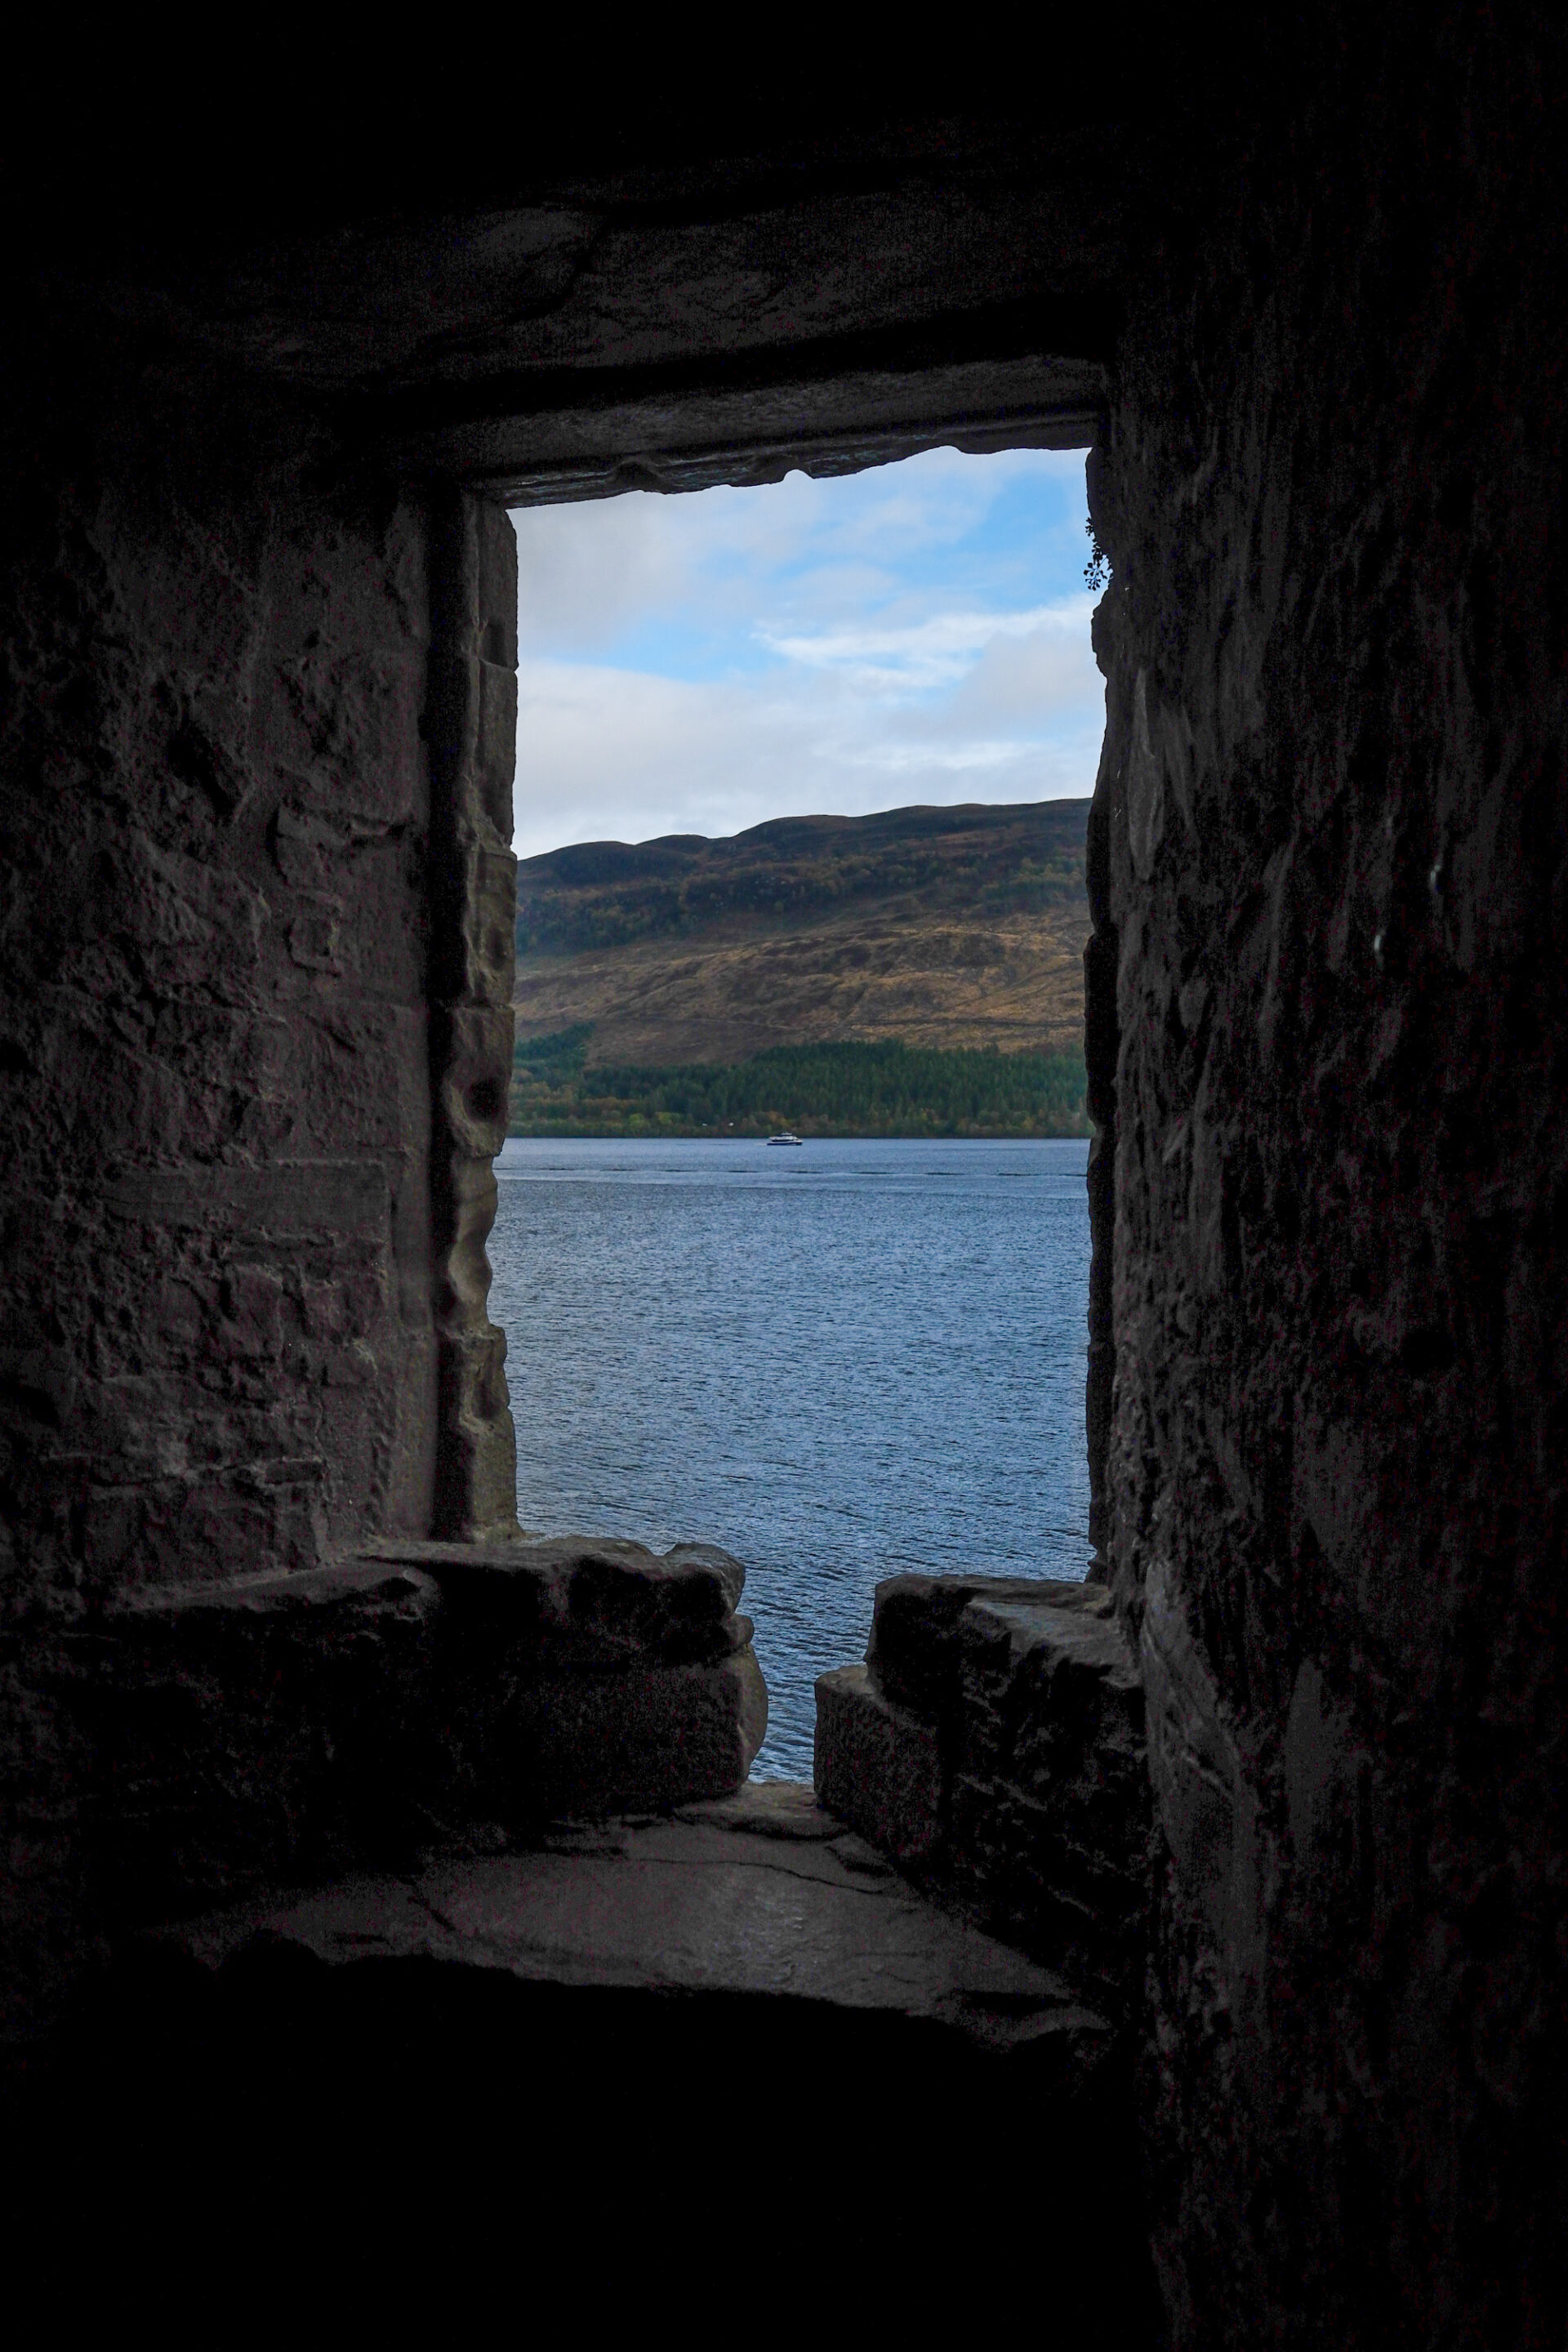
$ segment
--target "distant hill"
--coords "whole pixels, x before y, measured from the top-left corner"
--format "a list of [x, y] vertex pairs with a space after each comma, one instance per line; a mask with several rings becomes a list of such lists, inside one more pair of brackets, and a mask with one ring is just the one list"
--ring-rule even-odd
[[1089, 929], [1083, 859], [1088, 802], [1076, 800], [1018, 805], [904, 809], [859, 818], [812, 817], [778, 820], [722, 841], [676, 835], [633, 846], [616, 843], [574, 845], [522, 862], [518, 877], [519, 1034], [528, 1036], [595, 1022], [590, 1063], [631, 1057], [650, 1063], [737, 1059], [763, 1046], [833, 1038], [898, 1036], [910, 1043], [1033, 1047], [1078, 1043], [1081, 1034], [1081, 951]]
[[784, 1121], [820, 1132], [1082, 1132], [1082, 950], [1089, 930], [1084, 873], [1086, 800], [1015, 805], [903, 809], [860, 818], [809, 817], [773, 821], [726, 840], [675, 835], [640, 845], [580, 844], [522, 862], [518, 880], [517, 1059], [512, 1131], [761, 1131]]

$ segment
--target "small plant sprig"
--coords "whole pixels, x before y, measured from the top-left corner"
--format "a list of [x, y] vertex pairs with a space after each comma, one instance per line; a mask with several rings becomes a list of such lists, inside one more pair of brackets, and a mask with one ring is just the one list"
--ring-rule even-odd
[[1093, 520], [1088, 520], [1085, 526], [1086, 533], [1090, 544], [1090, 558], [1084, 569], [1083, 576], [1087, 587], [1094, 592], [1102, 591], [1109, 583], [1110, 568], [1110, 558], [1100, 543]]

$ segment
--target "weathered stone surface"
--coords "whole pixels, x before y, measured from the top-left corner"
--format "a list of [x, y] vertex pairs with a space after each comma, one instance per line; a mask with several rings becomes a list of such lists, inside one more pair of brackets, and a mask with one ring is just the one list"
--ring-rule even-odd
[[958, 1621], [963, 1686], [952, 1757], [947, 1861], [955, 1879], [981, 1900], [989, 1919], [1124, 2004], [1141, 1992], [1151, 1896], [1149, 1844], [1151, 1807], [1142, 1680], [1104, 1589], [1079, 1585], [1032, 1597], [974, 1600]]
[[1104, 1590], [1081, 1584], [971, 1599], [956, 1624], [961, 1678], [956, 1761], [959, 1769], [976, 1778], [1005, 1771], [1033, 1793], [1044, 1795], [1062, 1765], [1103, 1759], [1110, 1747], [1142, 1766], [1143, 1691], [1136, 1662]]
[[236, 460], [200, 476], [184, 469], [188, 435], [168, 418], [106, 467], [76, 474], [60, 504], [13, 512], [0, 555], [0, 631], [22, 661], [0, 721], [0, 806], [13, 865], [0, 913], [0, 1081], [5, 1102], [7, 1220], [0, 1302], [0, 1549], [7, 1614], [33, 1602], [68, 1612], [128, 1586], [317, 1566], [368, 1534], [429, 1527], [436, 1360], [426, 1199], [431, 1112], [426, 1012], [427, 783], [419, 734], [428, 640], [425, 522], [416, 504], [396, 499], [374, 513], [307, 488], [287, 429], [217, 404], [208, 422]]
[[627, 1659], [657, 1659], [668, 1664], [718, 1659], [737, 1646], [735, 1613], [746, 1574], [740, 1561], [715, 1547], [684, 1543], [659, 1556], [635, 1541], [567, 1537], [479, 1545], [394, 1542], [374, 1547], [370, 1558], [424, 1569], [460, 1599], [464, 1612], [502, 1641], [536, 1644], [563, 1664], [608, 1666]]
[[[894, 1875], [870, 1876], [839, 1856], [831, 1842], [773, 1835], [780, 1798], [749, 1790], [693, 1820], [605, 1826], [587, 1851], [532, 1851], [431, 1866], [410, 1878], [356, 1878], [317, 1893], [258, 1902], [174, 1930], [171, 1944], [209, 1971], [239, 1960], [260, 1941], [282, 1942], [333, 1969], [363, 1960], [423, 1958], [450, 1967], [500, 1969], [524, 1980], [657, 1991], [758, 1996], [937, 2023], [965, 2042], [1028, 2065], [1057, 2089], [1086, 2087], [1110, 2052], [1110, 2027], [1050, 1971], [921, 1897]], [[805, 1790], [788, 1804], [812, 1807]], [[770, 1825], [753, 1835], [753, 1813]]]
[[441, 1595], [434, 1580], [414, 1570], [365, 1562], [295, 1577], [256, 1577], [225, 1587], [153, 1591], [126, 1600], [91, 1633], [61, 1635], [45, 1685], [79, 1715], [90, 1744], [75, 1793], [92, 1827], [100, 1896], [109, 1916], [139, 1916], [205, 1901], [260, 1877], [316, 1875], [362, 1856], [406, 1857], [422, 1833], [421, 1797], [429, 1797], [430, 1749], [426, 1717]]
[[816, 1780], [823, 1801], [905, 1869], [960, 1889], [997, 1928], [1070, 1969], [1122, 2014], [1136, 1996], [1142, 1970], [1149, 1903], [1149, 1792], [1141, 1676], [1105, 1588], [1060, 1580], [901, 1576], [879, 1585], [867, 1664], [819, 1679]]
[[733, 1829], [745, 1833], [793, 1841], [830, 1843], [843, 1839], [843, 1822], [825, 1808], [811, 1784], [749, 1780], [732, 1797], [678, 1809], [678, 1818], [688, 1822]]
[[944, 1824], [944, 1780], [937, 1730], [887, 1698], [875, 1685], [866, 1667], [848, 1666], [817, 1678], [814, 1778], [821, 1803], [904, 1866], [917, 1871], [935, 1860], [942, 1842]]
[[488, 1320], [490, 1270], [484, 1245], [494, 1222], [497, 1195], [491, 1163], [505, 1137], [512, 1049], [513, 926], [512, 781], [516, 747], [516, 541], [505, 513], [447, 490], [431, 499], [430, 581], [432, 642], [429, 700], [424, 724], [431, 771], [432, 950], [429, 971], [433, 1101], [431, 1177], [434, 1306], [440, 1402], [430, 1532], [444, 1538], [476, 1538], [516, 1533], [516, 1448], [504, 1372], [505, 1336]]
[[1110, 1606], [1108, 1595], [1090, 1597], [1081, 1584], [1064, 1580], [905, 1574], [881, 1582], [877, 1586], [867, 1662], [878, 1688], [931, 1722], [948, 1723], [961, 1704], [963, 1681], [961, 1624], [971, 1601], [982, 1598], [993, 1605], [1015, 1600], [1028, 1607], [1053, 1606], [1106, 1613]]
[[360, 1862], [406, 1860], [423, 1843], [479, 1827], [721, 1796], [742, 1785], [766, 1729], [766, 1695], [745, 1620], [729, 1609], [745, 1572], [727, 1553], [684, 1546], [661, 1559], [636, 1545], [564, 1540], [531, 1546], [409, 1545], [314, 1572], [131, 1593], [87, 1632], [68, 1628], [8, 1651], [44, 1702], [73, 1726], [73, 1748], [59, 1765], [58, 1800], [84, 1816], [98, 1902], [107, 1920], [187, 1909], [261, 1878], [303, 1879]]
[[549, 1673], [517, 1693], [510, 1711], [506, 1741], [490, 1769], [513, 1816], [595, 1811], [636, 1805], [661, 1806], [730, 1792], [742, 1782], [767, 1731], [767, 1692], [750, 1641], [715, 1664], [672, 1666], [634, 1662], [613, 1673]]
[[719, 1796], [740, 1786], [766, 1732], [766, 1693], [751, 1643], [751, 1622], [732, 1611], [745, 1582], [742, 1564], [713, 1546], [680, 1545], [660, 1558], [638, 1543], [565, 1538], [470, 1547], [439, 1543], [381, 1546], [378, 1557], [404, 1561], [438, 1584], [447, 1602], [428, 1667], [429, 1807], [443, 1822], [490, 1818], [514, 1822]]
[[1346, 13], [1237, 178], [1242, 206], [1205, 237], [1182, 287], [1152, 285], [1130, 315], [1106, 440], [1090, 467], [1091, 514], [1113, 572], [1095, 624], [1109, 710], [1089, 863], [1100, 960], [1115, 992], [1089, 1044], [1115, 1183], [1096, 1192], [1096, 1344], [1114, 1353], [1114, 1389], [1096, 1413], [1103, 1546], [1145, 1676], [1162, 1845], [1154, 1957], [1159, 2245], [1178, 2347], [1556, 2344], [1562, 2334], [1568, 2011], [1561, 1999], [1568, 1622], [1561, 1603], [1568, 1512], [1568, 998], [1562, 982], [1568, 856], [1562, 643], [1564, 373], [1560, 144], [1526, 90], [1562, 90], [1562, 44], [1539, 13], [1496, 25], [1437, 5], [1400, 20]]

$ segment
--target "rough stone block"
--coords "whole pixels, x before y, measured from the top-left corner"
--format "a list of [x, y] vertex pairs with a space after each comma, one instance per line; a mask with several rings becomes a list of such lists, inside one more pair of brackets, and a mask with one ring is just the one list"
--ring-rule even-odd
[[750, 1642], [715, 1664], [667, 1666], [645, 1664], [606, 1673], [549, 1675], [520, 1694], [498, 1764], [510, 1763], [514, 1777], [500, 1811], [539, 1818], [673, 1804], [728, 1795], [742, 1785], [767, 1729], [767, 1692]]
[[894, 1701], [933, 1723], [950, 1724], [961, 1703], [962, 1669], [959, 1629], [965, 1612], [975, 1600], [1074, 1605], [1081, 1601], [1083, 1586], [1053, 1580], [905, 1574], [878, 1583], [867, 1660], [875, 1685]]
[[569, 1537], [478, 1544], [424, 1542], [384, 1544], [365, 1557], [417, 1568], [435, 1576], [455, 1604], [454, 1627], [478, 1627], [488, 1656], [498, 1640], [507, 1644], [511, 1664], [527, 1664], [517, 1650], [537, 1651], [542, 1671], [574, 1671], [650, 1659], [668, 1664], [713, 1662], [734, 1649], [734, 1612], [746, 1580], [742, 1564], [718, 1548], [687, 1543], [658, 1556], [636, 1542]]
[[976, 1598], [964, 1609], [954, 1630], [962, 1694], [957, 1768], [980, 1779], [1005, 1773], [1034, 1797], [1059, 1793], [1064, 1778], [1089, 1764], [1101, 1778], [1114, 1759], [1143, 1767], [1143, 1699], [1142, 1680], [1105, 1588], [1058, 1584], [1045, 1591]]
[[1147, 1853], [1151, 1799], [1144, 1743], [1142, 1685], [1104, 1588], [1080, 1587], [1039, 1597], [976, 1600], [964, 1610], [957, 1629], [963, 1687], [952, 1784], [950, 1864], [956, 1879], [982, 1900], [993, 1922], [1080, 1975], [1131, 1993], [1138, 1975], [1148, 1898]]
[[817, 1782], [824, 1802], [907, 1870], [941, 1873], [977, 1904], [996, 1928], [1100, 1987], [1115, 2007], [1133, 1990], [1141, 1969], [1148, 1900], [1147, 1862], [1150, 1808], [1141, 1680], [1105, 1588], [1064, 1580], [902, 1576], [879, 1584], [866, 1669], [848, 1668], [818, 1682]]
[[447, 1602], [432, 1689], [432, 1709], [441, 1727], [444, 1813], [454, 1821], [478, 1812], [520, 1821], [602, 1811], [617, 1804], [659, 1806], [726, 1793], [742, 1783], [766, 1728], [766, 1693], [751, 1646], [751, 1622], [733, 1613], [745, 1577], [742, 1564], [716, 1548], [688, 1544], [661, 1557], [633, 1542], [568, 1538], [476, 1546], [429, 1544], [383, 1547], [384, 1553], [424, 1569], [439, 1581]]
[[765, 1732], [768, 1704], [747, 1621], [733, 1612], [745, 1572], [726, 1552], [685, 1545], [659, 1559], [639, 1545], [568, 1538], [538, 1544], [399, 1544], [323, 1570], [153, 1590], [119, 1604], [97, 1633], [57, 1637], [31, 1668], [86, 1727], [83, 1800], [97, 1827], [113, 1906], [137, 1917], [214, 1899], [259, 1877], [308, 1879], [333, 1868], [402, 1862], [430, 1837], [462, 1833], [474, 1821], [526, 1822], [632, 1806], [656, 1808], [729, 1794], [742, 1784]]
[[433, 1580], [408, 1567], [354, 1562], [304, 1575], [274, 1575], [132, 1597], [107, 1615], [101, 1633], [66, 1646], [57, 1666], [92, 1736], [90, 1813], [102, 1842], [105, 1881], [129, 1913], [178, 1908], [260, 1876], [300, 1878], [369, 1855], [390, 1859], [417, 1839], [421, 1782], [429, 1777], [426, 1701], [440, 1597]]
[[814, 1778], [823, 1804], [907, 1869], [922, 1869], [934, 1864], [943, 1843], [942, 1771], [937, 1735], [931, 1726], [895, 1705], [876, 1687], [866, 1666], [845, 1667], [817, 1678]]

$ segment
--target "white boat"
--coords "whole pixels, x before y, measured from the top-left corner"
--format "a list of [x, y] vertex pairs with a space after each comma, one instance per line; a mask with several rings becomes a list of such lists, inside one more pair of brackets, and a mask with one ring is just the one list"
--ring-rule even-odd
[[769, 1147], [782, 1146], [802, 1148], [802, 1139], [789, 1131], [784, 1131], [768, 1137], [765, 1140]]

